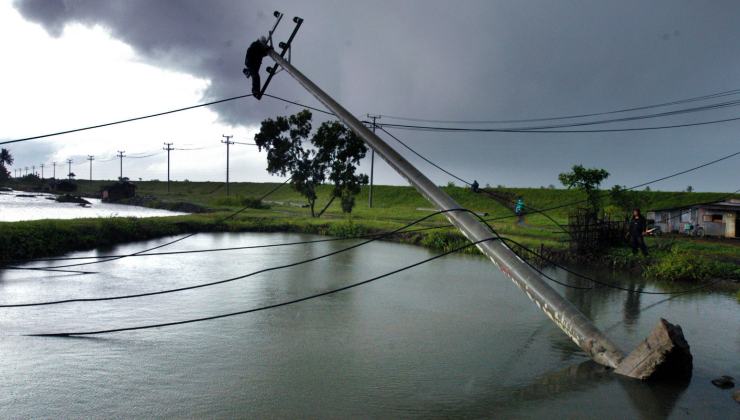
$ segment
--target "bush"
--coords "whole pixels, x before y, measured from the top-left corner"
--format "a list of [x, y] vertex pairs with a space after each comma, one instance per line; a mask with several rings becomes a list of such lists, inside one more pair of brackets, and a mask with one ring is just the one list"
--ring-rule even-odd
[[245, 197], [241, 200], [241, 204], [245, 207], [255, 209], [268, 209], [271, 207], [260, 200], [256, 198], [249, 197]]
[[[449, 232], [440, 232], [436, 231], [428, 234], [424, 236], [421, 242], [422, 246], [446, 252], [466, 245], [468, 242], [463, 236], [457, 233]], [[468, 248], [467, 251], [473, 248]]]
[[740, 269], [732, 264], [721, 263], [709, 260], [704, 257], [693, 255], [675, 248], [657, 263], [647, 267], [643, 274], [644, 276], [658, 280], [669, 281], [685, 280], [692, 281], [700, 281], [712, 278], [740, 278]]
[[77, 185], [74, 181], [70, 180], [61, 180], [56, 183], [55, 188], [57, 191], [66, 192], [73, 192], [77, 190]]
[[345, 238], [362, 236], [367, 234], [367, 230], [362, 226], [357, 225], [352, 222], [352, 220], [343, 223], [331, 224], [328, 229], [328, 234], [332, 236], [341, 237]]

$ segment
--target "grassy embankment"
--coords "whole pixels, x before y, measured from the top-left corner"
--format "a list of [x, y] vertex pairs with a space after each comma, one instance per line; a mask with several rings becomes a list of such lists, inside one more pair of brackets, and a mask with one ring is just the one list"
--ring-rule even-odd
[[[305, 201], [286, 185], [268, 198], [269, 209], [248, 209], [226, 223], [219, 220], [241, 207], [244, 197], [257, 197], [274, 188], [277, 184], [235, 183], [231, 185], [231, 196], [227, 197], [221, 183], [203, 182], [173, 182], [169, 194], [165, 182], [137, 182], [137, 195], [157, 197], [148, 204], [165, 209], [177, 202], [193, 203], [210, 210], [204, 213], [173, 217], [136, 219], [122, 218], [33, 221], [0, 224], [0, 262], [59, 254], [69, 251], [88, 249], [188, 232], [233, 231], [286, 231], [351, 236], [392, 230], [431, 213], [431, 205], [410, 187], [376, 186], [374, 192], [374, 208], [367, 207], [367, 188], [357, 197], [357, 204], [350, 218], [342, 213], [338, 203], [334, 203], [320, 219], [311, 218], [308, 209], [299, 207]], [[650, 276], [665, 279], [681, 278], [695, 280], [711, 277], [740, 278], [740, 246], [732, 240], [696, 240], [683, 237], [647, 239], [653, 251], [650, 258], [633, 257], [627, 249], [614, 249], [601, 262], [623, 267], [643, 267]], [[566, 237], [544, 215], [528, 215], [525, 228], [516, 224], [514, 217], [492, 222], [499, 233], [533, 248], [543, 248], [556, 252], [567, 249]], [[459, 187], [444, 187], [463, 207], [488, 214], [487, 218], [511, 217], [511, 211], [488, 197]], [[436, 249], [450, 249], [466, 241], [455, 229], [444, 228], [396, 236], [396, 240], [418, 244]], [[584, 198], [577, 191], [538, 189], [503, 189], [508, 192], [523, 196], [528, 205], [540, 208], [553, 207]], [[648, 208], [662, 208], [723, 198], [725, 193], [642, 192]], [[95, 194], [107, 181], [79, 182], [81, 194]], [[568, 207], [548, 213], [560, 223], [567, 223]], [[320, 187], [317, 208], [321, 208], [328, 198], [329, 187]], [[447, 224], [442, 216], [436, 216], [422, 223], [419, 227]]]

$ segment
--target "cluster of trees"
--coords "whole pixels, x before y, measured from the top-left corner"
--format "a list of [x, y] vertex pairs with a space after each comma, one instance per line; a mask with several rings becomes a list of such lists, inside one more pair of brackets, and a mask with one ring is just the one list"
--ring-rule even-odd
[[0, 151], [0, 182], [6, 181], [10, 177], [10, 173], [6, 166], [12, 165], [14, 160], [11, 154], [8, 149], [2, 148]]
[[[271, 174], [291, 177], [291, 186], [307, 199], [312, 217], [320, 217], [338, 197], [341, 202], [341, 208], [346, 213], [351, 213], [355, 203], [355, 196], [368, 181], [367, 175], [356, 173], [357, 166], [367, 152], [367, 148], [363, 141], [350, 130], [337, 121], [323, 122], [312, 135], [311, 112], [306, 109], [296, 114], [262, 121], [260, 131], [255, 135], [254, 139], [260, 151], [267, 150], [267, 171]], [[317, 186], [329, 182], [332, 186], [330, 199], [320, 211], [316, 212]]]

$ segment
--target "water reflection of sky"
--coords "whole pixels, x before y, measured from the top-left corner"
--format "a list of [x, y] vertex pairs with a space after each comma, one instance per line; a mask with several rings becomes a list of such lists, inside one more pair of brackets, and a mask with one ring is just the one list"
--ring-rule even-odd
[[[0, 418], [73, 417], [211, 417], [294, 417], [611, 418], [725, 418], [737, 408], [729, 393], [712, 386], [710, 379], [725, 374], [738, 377], [737, 346], [740, 341], [738, 304], [732, 294], [705, 291], [675, 296], [634, 294], [607, 288], [584, 291], [555, 286], [626, 352], [631, 351], [663, 317], [682, 326], [694, 356], [694, 375], [688, 382], [671, 384], [625, 380], [588, 361], [588, 357], [484, 257], [453, 255], [352, 290], [270, 311], [161, 329], [134, 331], [87, 339], [25, 338], [24, 333], [119, 327], [196, 318], [277, 303], [366, 279], [434, 255], [434, 251], [408, 245], [377, 242], [321, 260], [206, 288], [134, 299], [0, 310], [0, 374], [5, 392], [0, 392]], [[356, 242], [340, 241], [281, 247], [121, 259], [89, 267], [99, 273], [82, 276], [15, 270], [0, 271], [0, 302], [7, 303], [145, 292], [214, 281], [336, 251]], [[279, 233], [203, 233], [166, 248], [171, 251], [295, 242], [320, 237]], [[573, 266], [575, 270], [635, 290], [673, 292], [686, 285], [662, 285], [623, 273], [593, 271]], [[79, 256], [132, 253], [168, 241], [164, 238], [69, 254]], [[559, 270], [548, 271], [562, 282], [582, 285], [582, 281]]]
[[14, 191], [0, 193], [0, 221], [5, 222], [46, 219], [64, 219], [110, 217], [159, 217], [186, 214], [177, 212], [133, 206], [102, 203], [100, 199], [86, 198], [92, 205], [84, 207], [74, 203], [59, 203], [50, 199], [53, 195], [41, 193], [29, 193]]

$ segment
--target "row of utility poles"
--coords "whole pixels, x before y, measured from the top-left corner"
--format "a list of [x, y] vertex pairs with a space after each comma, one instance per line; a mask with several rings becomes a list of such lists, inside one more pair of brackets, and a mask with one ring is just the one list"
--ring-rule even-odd
[[[230, 195], [230, 153], [229, 146], [233, 144], [255, 145], [252, 143], [245, 143], [232, 141], [233, 135], [223, 135], [224, 139], [221, 142], [227, 146], [226, 164], [226, 187], [227, 195]], [[171, 180], [170, 174], [171, 172], [171, 151], [176, 150], [173, 146], [174, 142], [164, 142], [163, 150], [167, 152], [167, 191], [170, 192]], [[123, 181], [123, 158], [126, 157], [125, 150], [118, 150], [116, 156], [119, 160], [119, 179]], [[29, 174], [29, 167], [19, 168], [14, 169], [14, 177], [19, 178]], [[95, 159], [94, 155], [88, 155], [87, 159], [89, 162], [89, 177], [91, 183], [92, 181], [92, 163]], [[67, 159], [69, 178], [71, 179], [73, 159]], [[53, 162], [53, 178], [56, 178], [56, 170], [57, 162]], [[32, 174], [37, 175], [36, 167], [34, 164], [30, 169]], [[41, 163], [41, 178], [44, 179], [44, 174], [43, 172], [45, 165]], [[25, 168], [25, 173], [23, 172]]]
[[[32, 175], [38, 175], [38, 172], [36, 172], [36, 166], [32, 164], [31, 168], [27, 167], [21, 168], [15, 168], [13, 173], [14, 177], [18, 178], [29, 175], [29, 169]], [[44, 170], [46, 166], [43, 162], [39, 166], [41, 171], [40, 175], [41, 179], [45, 178]], [[57, 162], [53, 162], [53, 171], [52, 178], [56, 178], [56, 170]]]
[[[226, 195], [230, 196], [230, 145], [237, 144], [255, 146], [254, 143], [239, 142], [231, 140], [234, 135], [221, 135], [225, 139], [220, 142], [226, 145]], [[369, 193], [368, 201], [369, 207], [373, 207], [374, 164], [375, 156], [375, 150], [371, 148], [370, 176]], [[170, 152], [177, 149], [173, 147], [174, 142], [164, 142], [163, 150], [167, 152], [167, 191], [169, 194], [171, 181], [170, 175], [171, 159]], [[123, 158], [126, 157], [125, 150], [118, 150], [116, 156], [119, 160], [119, 180], [123, 180]], [[19, 178], [28, 174], [29, 167], [14, 169], [14, 177]], [[86, 155], [89, 162], [89, 181], [92, 182], [92, 164], [95, 159], [95, 155]], [[374, 133], [376, 129], [376, 121], [382, 117], [379, 115], [366, 114], [368, 118], [372, 119], [372, 128]], [[68, 167], [68, 178], [71, 179], [72, 175], [72, 159], [67, 159]], [[52, 178], [56, 179], [56, 170], [57, 162], [53, 162], [53, 173]], [[45, 165], [40, 163], [41, 173], [41, 179], [44, 179], [44, 169]], [[32, 174], [36, 174], [36, 166], [31, 166]], [[22, 172], [25, 168], [25, 174]]]
[[[18, 178], [29, 175], [29, 167], [20, 168], [14, 169], [14, 177]], [[92, 182], [92, 163], [95, 159], [94, 155], [87, 155], [86, 161], [87, 159], [89, 162], [89, 181]], [[72, 179], [72, 164], [74, 163], [72, 159], [67, 159], [66, 161], [68, 164], [68, 179]], [[56, 179], [56, 168], [58, 163], [54, 160], [52, 163], [53, 172], [52, 175], [52, 179]], [[45, 179], [44, 169], [46, 166], [43, 162], [39, 166], [41, 170], [40, 177], [41, 179]], [[34, 164], [31, 168], [31, 175], [38, 175], [35, 169], [36, 167]]]

